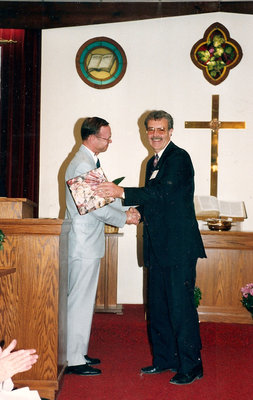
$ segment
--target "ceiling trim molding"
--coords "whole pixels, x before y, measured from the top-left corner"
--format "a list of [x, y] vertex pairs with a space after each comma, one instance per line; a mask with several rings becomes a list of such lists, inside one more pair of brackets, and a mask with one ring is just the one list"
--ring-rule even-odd
[[168, 17], [209, 13], [221, 11], [226, 12], [253, 14], [253, 1], [226, 1], [178, 2], [149, 2], [147, 7], [147, 2], [47, 2], [38, 2], [0, 1], [0, 18], [1, 28], [12, 28], [21, 29], [25, 28], [32, 29], [46, 29], [64, 27], [120, 22]]

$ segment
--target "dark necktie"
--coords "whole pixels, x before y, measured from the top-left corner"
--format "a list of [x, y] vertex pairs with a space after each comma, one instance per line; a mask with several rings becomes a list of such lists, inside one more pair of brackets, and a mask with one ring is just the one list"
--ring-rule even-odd
[[99, 159], [97, 159], [96, 166], [98, 169], [100, 167], [100, 163]]
[[157, 153], [154, 158], [153, 165], [154, 169], [156, 167], [159, 160], [159, 157]]

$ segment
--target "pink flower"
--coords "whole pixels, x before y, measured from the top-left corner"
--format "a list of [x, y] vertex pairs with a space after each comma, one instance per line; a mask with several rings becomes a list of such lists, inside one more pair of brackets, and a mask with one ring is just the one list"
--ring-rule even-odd
[[249, 295], [253, 297], [253, 283], [249, 283], [251, 284], [246, 284], [245, 286], [241, 288], [241, 294], [242, 292], [243, 297], [248, 298]]
[[251, 284], [246, 284], [245, 286], [241, 288], [241, 291], [244, 297], [248, 297], [248, 293], [249, 294], [253, 296], [253, 283], [249, 283]]
[[[248, 311], [252, 310], [253, 306], [253, 283], [248, 283], [250, 284], [247, 284], [243, 287], [241, 289], [242, 297], [241, 301], [244, 307], [246, 307]], [[253, 314], [252, 315], [253, 317]]]

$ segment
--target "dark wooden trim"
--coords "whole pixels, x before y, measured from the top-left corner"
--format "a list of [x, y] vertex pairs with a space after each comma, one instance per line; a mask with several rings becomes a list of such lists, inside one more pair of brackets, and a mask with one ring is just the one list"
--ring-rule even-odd
[[218, 11], [225, 12], [233, 13], [246, 14], [253, 14], [253, 1], [221, 1], [220, 4], [220, 10]]
[[[195, 14], [208, 13], [220, 11], [220, 2], [149, 2], [148, 4], [143, 2], [116, 2], [104, 3], [99, 2], [93, 3], [87, 2], [83, 3], [77, 2], [17, 2], [0, 1], [0, 21], [2, 28], [15, 28], [44, 29], [61, 27], [76, 26], [107, 23], [138, 20]], [[225, 9], [228, 13], [229, 6]]]
[[242, 250], [253, 250], [253, 233], [251, 232], [238, 231], [218, 232], [206, 230], [202, 230], [201, 233], [205, 249], [222, 249], [231, 250], [235, 249]]
[[253, 1], [230, 1], [180, 2], [147, 2], [129, 2], [109, 2], [104, 3], [99, 1], [95, 3], [85, 2], [40, 2], [0, 1], [0, 20], [1, 28], [12, 28], [21, 29], [25, 28], [32, 29], [45, 29], [63, 27], [78, 26], [107, 23], [140, 20], [167, 17], [208, 13], [221, 11], [226, 12], [248, 14], [253, 14]]

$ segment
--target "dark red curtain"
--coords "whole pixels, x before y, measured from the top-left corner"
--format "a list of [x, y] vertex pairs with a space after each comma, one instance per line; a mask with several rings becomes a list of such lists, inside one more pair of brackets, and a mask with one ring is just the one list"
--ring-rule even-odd
[[5, 196], [10, 197], [27, 198], [38, 204], [39, 186], [39, 149], [40, 127], [40, 82], [41, 60], [41, 31], [33, 30], [0, 29], [0, 38], [13, 41], [16, 43], [6, 43], [2, 44], [1, 67], [1, 121], [0, 152], [1, 156], [0, 171]]

